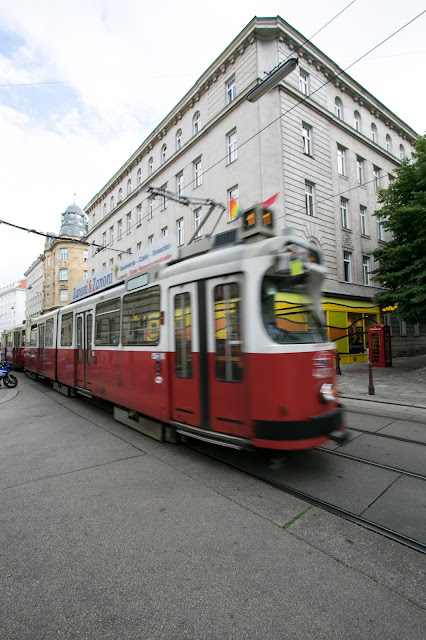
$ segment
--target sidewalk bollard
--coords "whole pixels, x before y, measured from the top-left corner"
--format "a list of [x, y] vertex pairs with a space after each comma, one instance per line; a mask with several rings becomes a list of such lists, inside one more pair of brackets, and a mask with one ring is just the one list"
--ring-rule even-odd
[[373, 372], [372, 365], [370, 362], [368, 366], [369, 377], [368, 394], [370, 395], [374, 395], [375, 393], [375, 391], [373, 381]]
[[341, 375], [340, 362], [340, 355], [337, 351], [336, 356], [336, 373], [337, 375]]

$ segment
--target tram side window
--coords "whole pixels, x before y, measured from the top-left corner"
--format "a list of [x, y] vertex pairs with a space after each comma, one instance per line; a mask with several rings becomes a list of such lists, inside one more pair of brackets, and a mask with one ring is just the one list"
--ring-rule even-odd
[[21, 335], [21, 347], [25, 347], [26, 342], [25, 337], [25, 330], [22, 330]]
[[72, 346], [73, 321], [73, 313], [69, 313], [62, 316], [61, 321], [61, 346]]
[[175, 373], [177, 377], [184, 378], [192, 378], [192, 333], [191, 310], [191, 302], [189, 293], [183, 293], [175, 296], [174, 326], [175, 344]]
[[49, 319], [46, 321], [45, 336], [45, 346], [48, 347], [52, 347], [53, 345], [53, 331], [54, 323], [53, 319]]
[[15, 348], [19, 348], [20, 344], [20, 332], [16, 331], [18, 332], [14, 332], [14, 346]]
[[95, 344], [98, 346], [116, 346], [119, 344], [120, 334], [120, 299], [118, 298], [99, 304], [96, 307], [95, 334]]
[[214, 295], [215, 349], [215, 370], [217, 379], [221, 381], [234, 382], [238, 382], [242, 380], [242, 369], [243, 365], [241, 347], [241, 335], [240, 328], [241, 324], [240, 313], [240, 288], [238, 283], [229, 283], [215, 286]]
[[123, 313], [122, 344], [125, 345], [153, 346], [159, 344], [160, 332], [160, 322], [161, 318], [160, 307], [160, 287], [157, 286], [152, 288], [127, 295], [123, 298]]
[[34, 348], [37, 344], [37, 325], [33, 325], [31, 328], [30, 339], [30, 346], [34, 346]]

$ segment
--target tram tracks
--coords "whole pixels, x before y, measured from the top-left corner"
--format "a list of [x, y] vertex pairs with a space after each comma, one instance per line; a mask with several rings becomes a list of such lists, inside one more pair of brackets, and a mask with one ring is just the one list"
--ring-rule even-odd
[[[213, 460], [229, 468], [233, 469], [276, 488], [311, 505], [333, 514], [392, 540], [421, 553], [426, 555], [426, 543], [392, 529], [358, 514], [338, 506], [288, 484], [268, 474], [264, 474], [232, 461], [224, 459], [222, 448], [218, 451], [206, 450], [200, 450], [199, 446], [190, 442], [186, 443], [187, 448], [208, 459]], [[345, 454], [343, 456], [360, 463], [371, 464], [377, 467], [426, 481], [426, 477], [389, 467], [363, 459], [358, 460], [354, 457]], [[324, 449], [317, 449], [330, 454], [337, 452]]]
[[418, 474], [399, 468], [389, 465], [352, 455], [341, 451], [333, 450], [328, 449], [324, 447], [318, 447], [318, 450], [333, 455], [341, 457], [372, 466], [385, 470], [394, 472], [398, 474], [417, 479], [426, 481], [426, 475]]

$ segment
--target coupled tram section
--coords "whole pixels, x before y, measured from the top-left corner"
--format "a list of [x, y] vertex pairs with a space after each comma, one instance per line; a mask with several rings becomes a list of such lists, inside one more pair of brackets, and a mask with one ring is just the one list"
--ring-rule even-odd
[[185, 436], [240, 449], [260, 448], [269, 450], [304, 449], [320, 445], [331, 438], [341, 441], [347, 436], [342, 424], [342, 414], [335, 390], [335, 354], [321, 323], [320, 291], [325, 272], [318, 250], [302, 239], [288, 233], [276, 237], [270, 227], [271, 217], [258, 207], [243, 213], [241, 228], [206, 238], [178, 250], [170, 249], [168, 259], [131, 274], [112, 286], [38, 318], [31, 328], [30, 344], [25, 348], [25, 368], [30, 375], [50, 379], [55, 389], [67, 395], [81, 394], [105, 399], [114, 404], [115, 419], [161, 440], [176, 441]]

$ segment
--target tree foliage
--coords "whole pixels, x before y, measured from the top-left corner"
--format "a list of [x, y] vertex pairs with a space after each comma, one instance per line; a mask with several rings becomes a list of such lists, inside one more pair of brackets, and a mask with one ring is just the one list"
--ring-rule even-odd
[[372, 273], [375, 280], [385, 289], [374, 297], [374, 302], [382, 307], [393, 306], [398, 303], [397, 314], [410, 323], [426, 323], [426, 136], [420, 136], [416, 142], [416, 151], [413, 155], [413, 162], [406, 159], [396, 171], [398, 179], [387, 188], [380, 191], [378, 201], [384, 205], [373, 214], [384, 218], [382, 224], [385, 230], [392, 232], [392, 240], [373, 252], [374, 258], [380, 263]]

